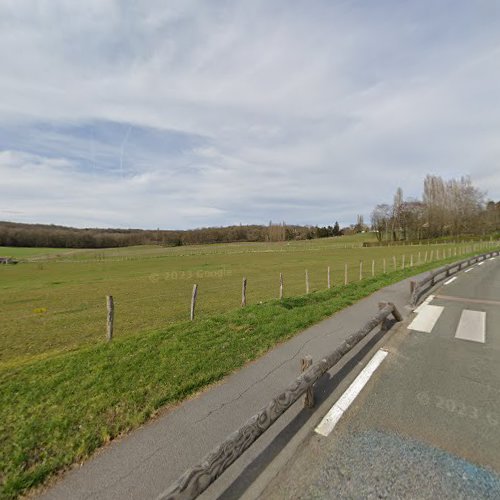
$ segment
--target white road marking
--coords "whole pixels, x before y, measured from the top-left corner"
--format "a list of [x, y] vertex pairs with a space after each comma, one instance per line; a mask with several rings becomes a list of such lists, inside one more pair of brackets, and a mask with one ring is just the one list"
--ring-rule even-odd
[[495, 260], [495, 257], [492, 257], [487, 260], [493, 261], [491, 260]]
[[463, 272], [467, 273], [473, 270], [473, 268], [470, 268], [466, 270]]
[[444, 281], [444, 285], [447, 285], [451, 283], [457, 279], [457, 277], [453, 277], [451, 278], [445, 282]]
[[484, 264], [484, 261], [480, 262], [476, 265], [480, 266]]
[[435, 296], [433, 295], [429, 295], [424, 301], [423, 303], [416, 308], [415, 307], [414, 312], [419, 312], [434, 299]]
[[315, 432], [321, 435], [328, 436], [334, 428], [344, 413], [350, 406], [387, 355], [389, 353], [381, 349], [377, 352], [344, 393], [332, 407], [315, 429]]
[[426, 304], [420, 311], [408, 327], [408, 329], [423, 332], [430, 333], [440, 316], [444, 309], [444, 306], [438, 306], [430, 305]]
[[476, 311], [463, 309], [459, 324], [454, 338], [483, 343], [485, 342], [485, 333], [486, 313], [482, 311]]

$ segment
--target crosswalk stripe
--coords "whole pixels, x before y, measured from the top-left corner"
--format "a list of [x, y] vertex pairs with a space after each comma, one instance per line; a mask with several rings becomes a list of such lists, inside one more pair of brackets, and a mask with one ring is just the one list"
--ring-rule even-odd
[[483, 343], [485, 342], [486, 314], [484, 311], [478, 311], [463, 309], [460, 320], [456, 331], [455, 338], [463, 340], [466, 340]]
[[444, 309], [444, 306], [438, 306], [430, 305], [426, 304], [420, 311], [410, 324], [408, 327], [408, 329], [414, 330], [422, 332], [430, 333], [440, 316]]
[[427, 305], [433, 300], [435, 296], [433, 295], [429, 295], [418, 307], [414, 309], [414, 312], [418, 313]]

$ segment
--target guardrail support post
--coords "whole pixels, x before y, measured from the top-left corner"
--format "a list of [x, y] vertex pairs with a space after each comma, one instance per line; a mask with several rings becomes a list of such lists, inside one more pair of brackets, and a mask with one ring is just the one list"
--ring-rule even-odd
[[[382, 321], [380, 324], [380, 327], [381, 331], [385, 332], [389, 330], [390, 326], [390, 320], [389, 322], [387, 315]], [[384, 302], [379, 302], [378, 305], [379, 310], [381, 310], [387, 307], [388, 303]]]
[[388, 304], [391, 306], [392, 306], [392, 314], [396, 321], [399, 322], [403, 321], [403, 317], [402, 316], [396, 307], [394, 303], [389, 302]]
[[[307, 390], [304, 397], [304, 408], [314, 408], [314, 392], [312, 384]], [[301, 359], [301, 372], [305, 371], [312, 366], [313, 361], [312, 360], [312, 355], [308, 355]]]

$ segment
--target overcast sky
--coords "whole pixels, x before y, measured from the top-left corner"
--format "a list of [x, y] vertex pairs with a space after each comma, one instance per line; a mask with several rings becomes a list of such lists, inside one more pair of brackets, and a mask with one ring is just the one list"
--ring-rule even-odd
[[429, 173], [450, 177], [467, 175], [493, 199], [500, 200], [500, 2], [496, 0], [335, 1], [293, 0], [204, 1], [0, 0], [0, 220], [108, 227], [181, 228], [276, 221], [305, 224], [351, 224], [359, 213], [368, 218], [373, 205], [390, 200], [399, 185], [407, 196], [420, 196], [424, 176]]

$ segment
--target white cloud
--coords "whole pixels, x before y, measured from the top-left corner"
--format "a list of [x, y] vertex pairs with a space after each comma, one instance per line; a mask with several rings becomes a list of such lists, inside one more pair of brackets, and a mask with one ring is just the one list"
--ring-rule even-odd
[[[21, 0], [0, 2], [0, 120], [4, 137], [0, 137], [0, 218], [22, 212], [22, 219], [81, 225], [175, 227], [275, 220], [304, 223], [352, 222], [358, 212], [367, 215], [374, 204], [389, 199], [400, 184], [408, 194], [418, 195], [424, 174], [469, 175], [495, 199], [500, 199], [500, 179], [495, 170], [498, 159], [500, 68], [497, 63], [500, 47], [499, 14], [493, 1], [473, 7], [467, 2], [343, 2], [185, 1], [166, 2], [60, 1], [31, 2]], [[92, 128], [108, 122], [110, 133], [93, 134]]]

